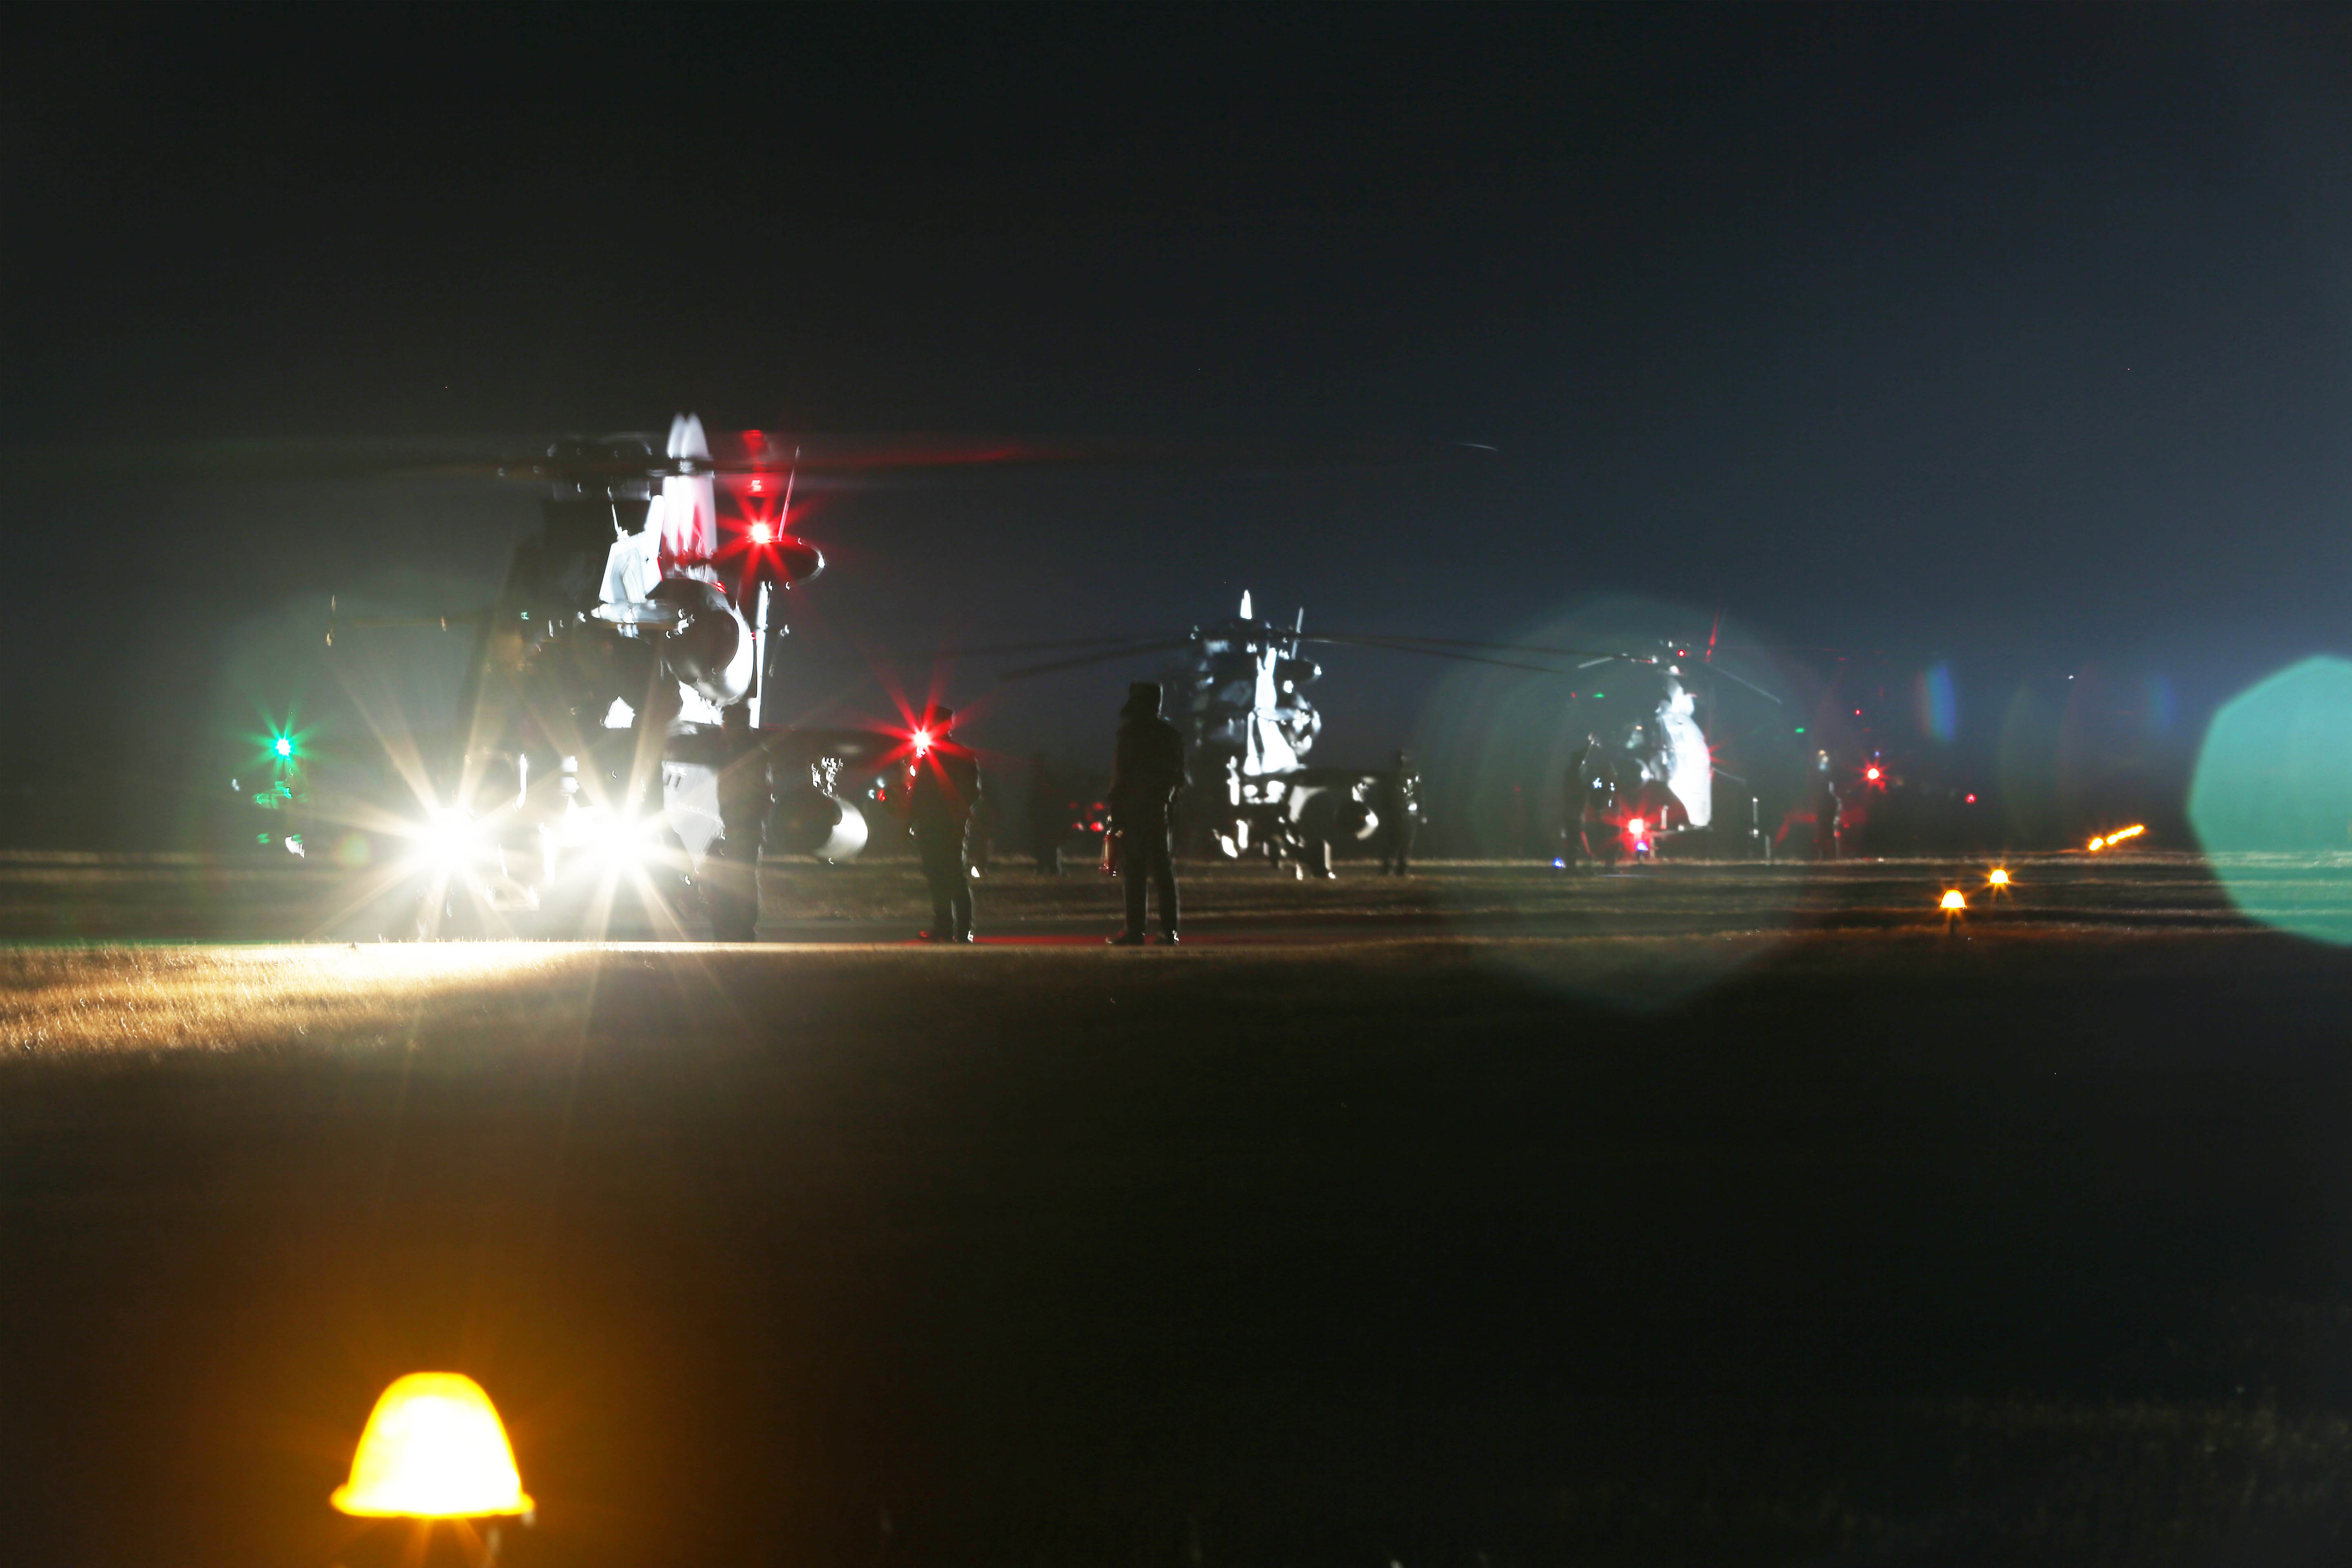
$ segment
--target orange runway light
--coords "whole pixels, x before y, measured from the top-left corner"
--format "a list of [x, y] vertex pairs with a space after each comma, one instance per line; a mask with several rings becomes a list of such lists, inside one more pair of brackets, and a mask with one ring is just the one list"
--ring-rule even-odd
[[1944, 891], [1938, 907], [1948, 915], [1955, 915], [1964, 912], [1967, 907], [1964, 896], [1958, 889]]
[[523, 1490], [503, 1425], [485, 1391], [467, 1375], [446, 1373], [417, 1373], [396, 1379], [380, 1396], [360, 1437], [348, 1483], [331, 1494], [332, 1506], [349, 1515], [374, 1518], [449, 1519], [531, 1513], [536, 1504]]
[[1990, 886], [1998, 889], [2006, 889], [2011, 886], [2011, 876], [2005, 868], [1997, 868], [1989, 872], [1988, 882]]

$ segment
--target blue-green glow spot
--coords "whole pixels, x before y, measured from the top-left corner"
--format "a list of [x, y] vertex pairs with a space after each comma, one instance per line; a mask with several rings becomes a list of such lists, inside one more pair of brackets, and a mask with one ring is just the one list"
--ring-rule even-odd
[[1940, 662], [1920, 674], [1916, 689], [1916, 703], [1920, 726], [1929, 737], [1940, 742], [1949, 743], [1954, 738], [1957, 729], [1957, 706], [1954, 684], [1949, 665]]
[[294, 752], [294, 744], [291, 737], [278, 737], [274, 743], [274, 751], [279, 758], [290, 758]]
[[2323, 657], [2305, 660], [2261, 681], [2217, 711], [2200, 750], [2189, 796], [2189, 820], [2224, 888], [2242, 912], [2271, 926], [2334, 944], [2352, 946], [2352, 661]]

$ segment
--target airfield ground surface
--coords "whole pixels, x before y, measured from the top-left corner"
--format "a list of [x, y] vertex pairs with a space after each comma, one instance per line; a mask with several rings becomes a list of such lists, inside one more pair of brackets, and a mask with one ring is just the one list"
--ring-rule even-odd
[[[978, 950], [909, 947], [910, 868], [772, 868], [770, 935], [835, 938], [728, 949], [298, 942], [332, 889], [270, 868], [47, 859], [1, 863], [0, 1149], [0, 1481], [13, 1562], [127, 1564], [388, 1563], [402, 1542], [326, 1509], [373, 1395], [399, 1372], [447, 1367], [479, 1376], [509, 1417], [540, 1521], [505, 1542], [510, 1563], [2298, 1563], [2342, 1560], [2352, 1520], [2352, 961], [2247, 920], [2190, 858], [2018, 859], [2010, 900], [1982, 898], [1982, 863], [1659, 868], [1620, 879], [1482, 866], [1304, 886], [1249, 869], [1193, 878], [1192, 949], [1106, 952], [1107, 886], [1002, 868], [984, 879]], [[2332, 886], [2282, 862], [2280, 900], [2306, 910]], [[1930, 908], [1948, 885], [1977, 908], [1955, 932]]]

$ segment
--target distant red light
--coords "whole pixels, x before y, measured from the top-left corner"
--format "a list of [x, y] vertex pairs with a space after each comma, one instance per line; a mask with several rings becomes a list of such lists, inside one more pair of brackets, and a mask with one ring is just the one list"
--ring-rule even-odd
[[1971, 793], [1965, 795], [1965, 803], [1972, 805], [1978, 803], [1978, 797], [1976, 794]]
[[1868, 767], [1865, 771], [1865, 778], [1873, 782], [1878, 781], [1882, 775], [1881, 769], [1874, 765]]
[[774, 530], [771, 524], [764, 522], [754, 522], [750, 525], [748, 535], [751, 542], [756, 545], [764, 545], [772, 542], [774, 538]]

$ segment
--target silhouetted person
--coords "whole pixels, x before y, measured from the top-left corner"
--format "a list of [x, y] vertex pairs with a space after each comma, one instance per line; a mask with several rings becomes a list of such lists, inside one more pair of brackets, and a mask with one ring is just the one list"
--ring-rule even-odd
[[1829, 753], [1824, 751], [1817, 753], [1816, 778], [1813, 789], [1815, 858], [1826, 861], [1837, 860], [1839, 855], [1841, 797]]
[[1400, 750], [1395, 755], [1392, 770], [1381, 778], [1377, 808], [1384, 829], [1381, 870], [1383, 874], [1408, 875], [1410, 854], [1420, 819], [1420, 778], [1407, 752]]
[[1044, 752], [1038, 752], [1031, 758], [1027, 826], [1039, 873], [1053, 876], [1062, 875], [1062, 849], [1069, 832], [1071, 819], [1059, 779], [1055, 775]]
[[919, 730], [915, 755], [909, 766], [908, 817], [934, 911], [932, 927], [923, 934], [927, 942], [972, 942], [973, 900], [969, 864], [969, 839], [973, 814], [982, 797], [982, 778], [971, 752], [949, 739], [954, 710], [937, 708]]
[[1586, 820], [1594, 769], [1601, 763], [1601, 753], [1597, 734], [1589, 731], [1571, 755], [1564, 782], [1562, 837], [1570, 858], [1589, 858], [1586, 849]]
[[1182, 738], [1176, 727], [1160, 717], [1161, 689], [1157, 682], [1132, 682], [1118, 734], [1113, 777], [1108, 799], [1113, 828], [1118, 836], [1118, 873], [1124, 880], [1126, 926], [1111, 942], [1118, 945], [1140, 945], [1145, 940], [1147, 879], [1156, 886], [1163, 942], [1178, 942], [1179, 905], [1170, 845], [1170, 815], [1186, 779]]

